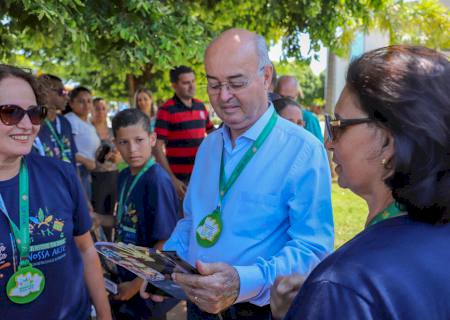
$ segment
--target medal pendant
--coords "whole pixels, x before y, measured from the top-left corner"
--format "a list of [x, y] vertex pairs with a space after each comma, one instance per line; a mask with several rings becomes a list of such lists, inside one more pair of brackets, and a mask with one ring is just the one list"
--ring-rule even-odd
[[202, 219], [198, 226], [196, 230], [196, 235], [197, 243], [201, 246], [207, 248], [214, 246], [218, 240], [222, 231], [222, 226], [221, 213], [218, 207], [213, 212]]
[[25, 267], [21, 268], [12, 275], [8, 281], [6, 288], [6, 292], [9, 299], [13, 302], [19, 304], [26, 304], [31, 302], [38, 298], [43, 291], [45, 287], [45, 278], [42, 272], [38, 269], [34, 268], [30, 265]]

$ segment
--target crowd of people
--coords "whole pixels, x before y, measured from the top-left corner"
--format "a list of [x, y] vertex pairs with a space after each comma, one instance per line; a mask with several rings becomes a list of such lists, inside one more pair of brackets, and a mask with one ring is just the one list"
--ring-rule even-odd
[[[228, 29], [212, 41], [205, 51], [204, 60], [209, 103], [223, 124], [214, 128], [206, 105], [196, 97], [196, 75], [190, 67], [180, 65], [169, 72], [174, 95], [157, 109], [152, 92], [145, 88], [136, 90], [133, 106], [108, 119], [108, 102], [81, 85], [66, 93], [62, 79], [49, 73], [37, 77], [15, 66], [0, 64], [0, 309], [5, 319], [89, 319], [94, 308], [97, 319], [166, 319], [167, 312], [180, 301], [150, 290], [145, 281], [119, 266], [113, 277], [118, 284], [118, 294], [106, 294], [102, 266], [91, 237], [174, 252], [198, 270], [197, 274], [174, 273], [171, 277], [187, 294], [187, 319], [450, 319], [450, 281], [446, 267], [450, 254], [447, 245], [450, 239], [450, 61], [441, 53], [419, 46], [395, 45], [368, 52], [350, 63], [345, 86], [332, 115], [325, 115], [325, 133], [315, 115], [300, 104], [302, 93], [295, 76], [285, 75], [277, 78], [263, 37], [243, 29]], [[334, 229], [331, 198], [331, 180], [328, 151], [336, 165], [337, 183], [366, 200], [369, 209], [365, 229], [334, 253]]]

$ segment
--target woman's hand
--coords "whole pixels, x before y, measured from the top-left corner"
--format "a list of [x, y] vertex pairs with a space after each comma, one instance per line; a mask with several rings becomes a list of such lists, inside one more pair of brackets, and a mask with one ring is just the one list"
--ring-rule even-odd
[[288, 276], [281, 276], [276, 279], [271, 289], [271, 294], [270, 305], [273, 317], [276, 319], [282, 319], [286, 314], [289, 309], [292, 302], [299, 291], [305, 280], [305, 278], [297, 274], [293, 274]]

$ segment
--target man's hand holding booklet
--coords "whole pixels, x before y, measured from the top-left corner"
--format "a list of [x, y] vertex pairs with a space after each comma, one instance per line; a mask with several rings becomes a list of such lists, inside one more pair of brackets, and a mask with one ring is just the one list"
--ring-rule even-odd
[[136, 246], [129, 244], [105, 242], [97, 242], [95, 245], [97, 251], [108, 260], [126, 269], [135, 274], [139, 277], [147, 281], [152, 286], [162, 291], [153, 290], [153, 294], [165, 295], [181, 299], [188, 299], [182, 288], [171, 279], [171, 273], [181, 273], [198, 274], [197, 270], [188, 263], [184, 261], [173, 251], [159, 251], [155, 249]]

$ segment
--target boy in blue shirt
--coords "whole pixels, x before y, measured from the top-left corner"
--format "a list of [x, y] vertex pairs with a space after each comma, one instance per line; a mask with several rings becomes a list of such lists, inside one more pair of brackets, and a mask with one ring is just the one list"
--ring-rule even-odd
[[[166, 171], [153, 160], [152, 153], [152, 148], [156, 143], [156, 135], [150, 131], [150, 118], [137, 109], [127, 109], [118, 113], [111, 122], [116, 146], [122, 157], [129, 167], [120, 172], [118, 186], [119, 201], [117, 214], [116, 233], [116, 241], [147, 247], [153, 247], [161, 250], [164, 242], [168, 239], [178, 220], [178, 198], [170, 177]], [[123, 269], [119, 268], [119, 292], [113, 299], [123, 301], [120, 307], [120, 313], [129, 315], [133, 319], [165, 318], [164, 312], [168, 311], [168, 305], [162, 313], [161, 306], [148, 305], [138, 294], [141, 285], [143, 280]], [[175, 304], [169, 300], [171, 306]]]

